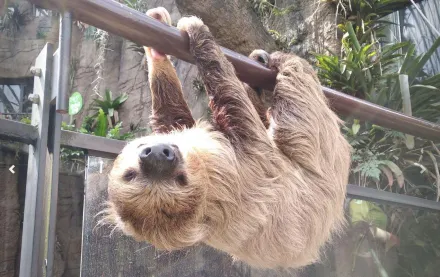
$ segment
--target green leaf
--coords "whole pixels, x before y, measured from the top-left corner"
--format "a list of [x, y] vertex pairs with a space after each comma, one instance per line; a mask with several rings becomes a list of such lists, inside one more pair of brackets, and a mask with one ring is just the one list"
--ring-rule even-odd
[[108, 89], [106, 89], [105, 92], [105, 101], [111, 103], [112, 101], [112, 92]]
[[121, 95], [116, 98], [113, 102], [113, 107], [116, 108], [123, 104], [128, 98], [128, 95], [124, 93], [124, 94]]
[[416, 65], [413, 69], [412, 74], [411, 74], [414, 78], [417, 77], [420, 72], [427, 62], [440, 46], [440, 37], [436, 39], [433, 44], [427, 52], [421, 56], [420, 62], [416, 64]]
[[420, 85], [412, 85], [411, 88], [421, 88], [430, 90], [439, 91], [440, 93], [440, 88], [438, 88], [434, 86], [427, 85], [423, 85], [419, 84]]
[[108, 115], [111, 117], [113, 117], [114, 113], [114, 109], [113, 108], [109, 108], [108, 111]]
[[69, 115], [74, 115], [78, 114], [81, 110], [83, 106], [83, 100], [82, 96], [79, 92], [75, 92], [70, 96], [69, 101], [69, 106], [68, 111]]
[[96, 136], [98, 136], [105, 137], [107, 133], [108, 127], [108, 123], [107, 118], [102, 109], [99, 109], [96, 128], [94, 132]]
[[359, 51], [361, 47], [354, 31], [353, 26], [351, 22], [347, 22], [346, 25], [346, 26], [350, 39], [355, 47], [356, 51]]
[[379, 206], [371, 202], [360, 200], [355, 199], [350, 201], [349, 205], [349, 209], [350, 217], [352, 224], [359, 222], [367, 222], [372, 224], [377, 227], [382, 229], [386, 229], [387, 225], [387, 216]]
[[353, 135], [355, 135], [359, 132], [360, 128], [359, 120], [354, 120], [354, 122], [352, 126], [352, 131]]

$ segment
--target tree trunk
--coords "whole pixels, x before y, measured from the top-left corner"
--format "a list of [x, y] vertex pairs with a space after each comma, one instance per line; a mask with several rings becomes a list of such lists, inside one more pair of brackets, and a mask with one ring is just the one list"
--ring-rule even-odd
[[263, 49], [269, 52], [276, 50], [275, 41], [265, 29], [262, 23], [252, 9], [247, 1], [243, 0], [207, 0], [203, 1], [193, 0], [176, 0], [176, 4], [182, 16], [189, 15], [194, 15], [200, 17], [209, 28], [220, 45], [247, 56], [255, 49]]

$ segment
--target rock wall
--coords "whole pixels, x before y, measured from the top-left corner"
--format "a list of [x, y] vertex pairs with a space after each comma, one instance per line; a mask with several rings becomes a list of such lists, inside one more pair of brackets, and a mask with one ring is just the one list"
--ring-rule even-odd
[[27, 13], [29, 16], [27, 24], [20, 29], [13, 37], [5, 34], [4, 32], [0, 32], [0, 78], [14, 78], [31, 77], [30, 69], [39, 53], [43, 48], [47, 40], [52, 38], [52, 31], [54, 25], [51, 17], [47, 16], [34, 17], [30, 15], [33, 13], [33, 7], [28, 2], [22, 1], [15, 1], [19, 6], [19, 10], [23, 13]]
[[280, 8], [286, 8], [293, 5], [293, 11], [283, 15], [277, 16], [273, 16], [267, 20], [266, 24], [268, 28], [276, 31], [286, 37], [287, 41], [292, 43], [290, 50], [295, 53], [307, 59], [311, 59], [311, 52], [324, 53], [329, 49], [335, 53], [339, 52], [340, 47], [340, 43], [337, 37], [336, 18], [336, 9], [335, 5], [329, 1], [311, 0], [276, 0], [276, 5]]
[[[126, 131], [131, 123], [136, 126], [144, 127], [148, 127], [151, 110], [151, 99], [146, 68], [143, 62], [144, 57], [139, 53], [129, 48], [135, 45], [131, 42], [114, 35], [109, 34], [105, 52], [102, 78], [100, 81], [98, 92], [102, 95], [107, 88], [113, 92], [113, 98], [126, 92], [129, 96], [128, 100], [124, 103], [119, 112], [120, 119]], [[73, 87], [73, 91], [79, 91], [83, 96], [86, 109], [89, 107], [94, 98], [100, 97], [93, 92], [97, 77], [96, 68], [100, 49], [98, 45], [92, 40], [76, 32], [75, 43], [73, 49], [73, 62], [77, 63]], [[207, 115], [207, 103], [204, 95], [200, 95], [193, 87], [193, 82], [198, 73], [196, 67], [188, 63], [174, 59], [175, 68], [181, 81], [186, 99], [195, 118], [200, 118]], [[148, 1], [147, 6], [150, 8], [161, 6], [165, 7], [170, 12], [173, 23], [177, 23], [177, 20], [181, 17], [179, 12], [175, 5], [174, 0], [159, 0], [155, 1]], [[76, 124], [79, 126], [87, 113], [83, 113], [76, 117]]]

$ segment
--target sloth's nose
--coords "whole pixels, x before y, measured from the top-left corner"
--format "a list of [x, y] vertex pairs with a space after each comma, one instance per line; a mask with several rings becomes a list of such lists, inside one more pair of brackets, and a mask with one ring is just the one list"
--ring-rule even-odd
[[140, 161], [143, 169], [146, 173], [151, 174], [164, 174], [168, 173], [174, 169], [177, 165], [176, 160], [176, 156], [174, 150], [170, 145], [166, 144], [157, 144], [143, 148], [139, 154]]

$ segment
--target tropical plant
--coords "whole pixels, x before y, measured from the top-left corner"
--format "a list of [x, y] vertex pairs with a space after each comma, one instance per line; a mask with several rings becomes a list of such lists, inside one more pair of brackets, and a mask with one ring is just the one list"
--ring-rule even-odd
[[419, 277], [417, 276], [430, 277], [437, 277], [440, 270], [440, 238], [438, 235], [440, 231], [440, 217], [438, 213], [423, 211], [417, 211], [407, 212], [399, 211], [400, 220], [396, 220], [394, 229], [399, 230], [398, 234], [400, 238], [399, 255], [400, 262], [395, 275], [400, 276]]
[[94, 134], [97, 136], [105, 137], [107, 133], [108, 129], [108, 123], [107, 118], [103, 110], [100, 108], [98, 112], [96, 128], [95, 129]]
[[111, 121], [112, 124], [116, 124], [119, 121], [117, 111], [121, 106], [128, 98], [128, 95], [124, 93], [114, 99], [113, 100], [112, 93], [109, 89], [106, 89], [105, 93], [104, 100], [101, 100], [97, 98], [94, 99], [93, 102], [91, 109], [96, 111], [95, 116], [99, 116], [99, 111], [102, 110], [104, 114], [105, 115], [110, 117]]
[[376, 47], [374, 47], [376, 43], [366, 43], [362, 44], [357, 38], [353, 29], [351, 22], [347, 22], [346, 27], [347, 31], [342, 38], [342, 55], [341, 57], [333, 53], [330, 55], [315, 54], [318, 64], [318, 73], [324, 84], [330, 87], [341, 89], [345, 92], [354, 96], [376, 102], [373, 98], [378, 98], [378, 95], [383, 95], [386, 91], [387, 78], [395, 71], [399, 58], [404, 57], [399, 51], [408, 46], [408, 42], [391, 44], [383, 47], [382, 51], [378, 51]]
[[133, 9], [144, 13], [145, 12], [148, 10], [148, 6], [146, 2], [147, 1], [139, 0], [123, 0], [123, 3], [127, 6]]
[[21, 118], [20, 122], [26, 124], [31, 124], [31, 119], [29, 117], [25, 116], [26, 117]]
[[84, 158], [85, 158], [85, 154], [84, 150], [71, 148], [64, 147], [60, 147], [60, 159], [64, 168], [68, 168], [70, 172], [79, 172], [83, 171], [85, 167], [85, 163]]
[[137, 128], [128, 132], [126, 132], [123, 134], [121, 134], [122, 126], [122, 122], [119, 122], [119, 123], [114, 126], [116, 127], [114, 127], [108, 131], [106, 137], [111, 139], [122, 140], [130, 140], [135, 138], [135, 134], [139, 132], [147, 130], [144, 128]]
[[[408, 4], [404, 1], [353, 0], [344, 2], [351, 5], [349, 13], [338, 27], [343, 34], [341, 42], [342, 46], [340, 55], [333, 53], [329, 55], [315, 54], [319, 76], [323, 84], [382, 106], [435, 122], [440, 122], [440, 74], [428, 77], [423, 71], [424, 66], [440, 45], [439, 37], [425, 54], [415, 54], [415, 44], [409, 41], [393, 43], [385, 42], [384, 31], [391, 23], [380, 18], [392, 11], [386, 7], [394, 7]], [[429, 141], [407, 135], [348, 117], [343, 131], [355, 150], [352, 157], [353, 167], [350, 182], [359, 185], [376, 187], [435, 200], [440, 196], [440, 180], [438, 162], [440, 155], [438, 146]]]
[[97, 60], [95, 66], [94, 65], [96, 72], [96, 79], [91, 83], [94, 84], [93, 89], [92, 89], [95, 94], [100, 97], [100, 86], [101, 82], [103, 79], [103, 67], [105, 60], [105, 54], [107, 50], [107, 48], [109, 33], [106, 31], [96, 28], [92, 29], [94, 30], [93, 37], [95, 38], [95, 42], [98, 48], [97, 54]]
[[284, 15], [291, 12], [295, 10], [295, 5], [290, 5], [284, 8], [281, 8], [276, 5], [274, 0], [248, 0], [248, 1], [251, 5], [253, 9], [257, 14], [259, 16], [262, 18], [266, 17], [270, 17], [271, 15], [278, 16]]
[[[360, 43], [353, 30], [351, 22], [346, 22], [347, 32], [342, 39], [342, 58], [335, 54], [327, 55], [315, 54], [317, 61], [318, 73], [323, 83], [328, 86], [339, 89], [347, 93], [380, 105], [400, 111], [404, 105], [404, 99], [411, 100], [412, 114], [434, 122], [440, 122], [440, 74], [428, 78], [422, 69], [432, 55], [440, 46], [440, 38], [438, 38], [427, 52], [419, 55], [415, 55], [415, 45], [410, 42], [387, 44], [381, 50], [373, 49], [374, 44]], [[407, 88], [403, 89], [400, 79], [402, 75], [408, 76]], [[406, 91], [410, 92], [407, 98], [401, 94]]]
[[0, 19], [0, 31], [5, 33], [9, 36], [13, 37], [23, 26], [25, 26], [28, 21], [28, 14], [19, 10], [19, 6], [15, 3], [8, 7], [5, 13]]
[[[428, 211], [398, 206], [380, 204], [357, 199], [353, 199], [348, 202], [348, 215], [351, 228], [347, 233], [355, 244], [349, 245], [351, 249], [345, 252], [353, 253], [346, 258], [351, 258], [352, 272], [367, 274], [359, 271], [366, 269], [361, 265], [367, 263], [372, 266], [370, 273], [376, 276], [390, 277], [399, 276], [417, 277], [421, 276], [428, 277], [437, 277], [440, 269], [440, 240], [437, 234], [440, 230], [440, 214]], [[390, 263], [390, 259], [385, 258], [390, 254], [391, 259], [395, 253], [398, 258], [394, 263]], [[373, 257], [373, 263], [370, 262]], [[360, 266], [356, 267], [359, 262]]]
[[337, 2], [338, 13], [342, 15], [347, 19], [353, 21], [358, 19], [362, 21], [380, 19], [389, 14], [393, 12], [411, 4], [411, 0], [331, 0], [327, 2]]

